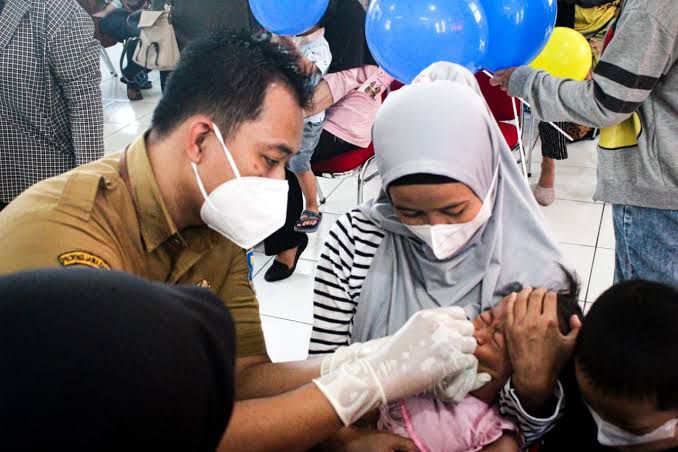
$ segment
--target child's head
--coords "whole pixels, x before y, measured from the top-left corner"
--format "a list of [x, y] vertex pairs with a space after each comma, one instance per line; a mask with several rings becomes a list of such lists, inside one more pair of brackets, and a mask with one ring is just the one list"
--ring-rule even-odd
[[[678, 354], [675, 349], [678, 344], [678, 289], [663, 284], [640, 281], [632, 281], [616, 285], [609, 289], [593, 304], [579, 335], [575, 352], [576, 376], [584, 399], [607, 427], [611, 424], [625, 431], [620, 437], [622, 442], [633, 442], [633, 437], [642, 436], [678, 418]], [[636, 446], [639, 450], [654, 450], [678, 446], [678, 436], [673, 432], [673, 437], [660, 444], [656, 441]], [[604, 437], [609, 428], [602, 428]]]
[[[507, 314], [508, 296], [495, 307], [482, 313], [474, 321], [475, 331], [474, 335], [478, 343], [475, 355], [479, 362], [479, 372], [488, 372], [492, 377], [492, 381], [482, 388], [472, 394], [477, 398], [489, 403], [495, 400], [501, 388], [506, 384], [512, 373], [512, 368], [508, 353], [504, 331]], [[558, 302], [557, 306], [559, 325], [562, 334], [567, 335], [570, 330], [570, 320], [573, 314], [583, 319], [582, 311], [578, 303], [579, 283], [574, 276], [566, 272], [569, 285], [569, 289], [558, 292]], [[522, 290], [518, 286], [512, 288]]]

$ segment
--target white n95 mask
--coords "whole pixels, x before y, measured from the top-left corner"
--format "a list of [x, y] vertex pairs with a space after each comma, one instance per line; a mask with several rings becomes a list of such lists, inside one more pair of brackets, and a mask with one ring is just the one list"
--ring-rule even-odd
[[643, 435], [638, 435], [628, 432], [613, 424], [609, 423], [600, 417], [591, 407], [587, 405], [590, 412], [598, 429], [597, 440], [601, 445], [610, 447], [633, 446], [643, 444], [674, 438], [676, 434], [676, 425], [678, 425], [678, 419], [672, 419], [653, 431]]
[[284, 225], [286, 219], [287, 199], [289, 187], [287, 181], [260, 177], [242, 177], [229, 150], [226, 146], [222, 134], [216, 125], [212, 124], [216, 137], [222, 146], [228, 161], [236, 177], [220, 185], [208, 195], [198, 173], [196, 164], [192, 162], [192, 167], [200, 190], [205, 200], [200, 212], [202, 220], [211, 228], [244, 249], [250, 249], [268, 237]]
[[492, 181], [491, 187], [483, 201], [482, 207], [474, 219], [466, 223], [457, 224], [423, 225], [407, 226], [407, 228], [430, 247], [438, 260], [444, 260], [452, 257], [462, 250], [463, 248], [482, 226], [488, 222], [492, 215], [492, 209], [493, 205], [492, 196], [495, 191], [495, 186], [498, 174], [498, 167]]

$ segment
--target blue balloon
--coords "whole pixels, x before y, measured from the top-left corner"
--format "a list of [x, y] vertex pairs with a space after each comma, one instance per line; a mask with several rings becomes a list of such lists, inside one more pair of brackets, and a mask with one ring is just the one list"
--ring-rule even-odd
[[462, 65], [474, 72], [482, 65], [488, 42], [488, 29], [483, 8], [478, 0], [373, 0], [368, 10], [366, 22], [366, 33], [368, 45], [374, 58], [385, 71], [403, 83], [409, 83], [424, 69], [433, 63], [440, 61], [448, 61]]
[[294, 36], [304, 33], [314, 27], [321, 20], [328, 8], [329, 0], [249, 0], [250, 7], [253, 14], [256, 19], [263, 28], [272, 33], [285, 36]]
[[491, 71], [528, 64], [537, 57], [546, 45], [555, 27], [557, 11], [557, 0], [481, 0], [484, 7], [490, 34], [489, 45], [483, 67]]

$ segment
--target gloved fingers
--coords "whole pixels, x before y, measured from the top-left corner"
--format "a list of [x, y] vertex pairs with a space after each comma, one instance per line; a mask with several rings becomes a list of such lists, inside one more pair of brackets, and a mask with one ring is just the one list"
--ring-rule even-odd
[[490, 382], [492, 379], [491, 375], [487, 373], [480, 373], [478, 374], [477, 374], [473, 385], [471, 389], [471, 392], [475, 391], [481, 388]]
[[462, 308], [457, 306], [447, 307], [434, 310], [434, 312], [437, 311], [441, 314], [445, 314], [449, 320], [462, 320], [467, 321], [466, 311]]
[[473, 354], [477, 347], [477, 340], [473, 337], [462, 337], [459, 341], [459, 349], [462, 353], [467, 354]]

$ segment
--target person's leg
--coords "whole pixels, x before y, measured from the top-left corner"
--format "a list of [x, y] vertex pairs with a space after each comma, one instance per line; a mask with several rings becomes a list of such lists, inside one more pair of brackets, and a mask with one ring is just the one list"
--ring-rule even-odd
[[315, 162], [327, 160], [336, 156], [358, 148], [358, 146], [347, 142], [324, 130], [323, 130], [310, 162]]
[[130, 13], [123, 9], [115, 9], [100, 20], [100, 29], [102, 33], [112, 38], [121, 43], [129, 37], [127, 18]]
[[[539, 204], [546, 206], [552, 204], [555, 200], [555, 183], [556, 169], [555, 160], [562, 160], [567, 158], [567, 143], [565, 138], [555, 129], [549, 124], [541, 121], [538, 126], [542, 149], [542, 154], [543, 158], [541, 166], [541, 172], [539, 180], [534, 189], [534, 195]], [[562, 128], [562, 123], [556, 124]]]
[[543, 156], [541, 167], [541, 172], [540, 177], [538, 183], [539, 186], [545, 188], [554, 188], [555, 182], [556, 171], [555, 160], [549, 157]]
[[631, 206], [614, 206], [613, 213], [616, 237], [618, 228], [623, 235], [620, 263], [627, 259], [626, 271], [619, 274], [620, 280], [641, 279], [660, 282], [674, 285], [678, 285], [678, 229], [678, 210], [656, 209]]
[[279, 256], [281, 261], [288, 262], [290, 261], [283, 256], [286, 251], [295, 252], [297, 247], [303, 240], [306, 234], [295, 233], [294, 227], [301, 214], [303, 207], [303, 198], [301, 188], [295, 175], [286, 169], [286, 178], [289, 184], [286, 222], [281, 228], [264, 241], [266, 256]]
[[[126, 9], [116, 9], [108, 14], [101, 20], [100, 25], [102, 33], [111, 36], [117, 41], [121, 43], [128, 39], [139, 35], [139, 31], [133, 22], [131, 25], [128, 21], [130, 14]], [[127, 95], [129, 100], [136, 101], [143, 99], [140, 88], [137, 83], [138, 73], [144, 69], [133, 61], [133, 57], [136, 47], [136, 43], [133, 45], [127, 45], [125, 51], [125, 57], [127, 61], [125, 67], [121, 68], [123, 77], [121, 81], [127, 85]]]
[[318, 200], [316, 179], [311, 167], [311, 160], [318, 147], [323, 131], [324, 121], [320, 123], [306, 123], [304, 127], [303, 143], [300, 152], [289, 161], [288, 168], [295, 173], [306, 201], [304, 212], [296, 226], [297, 231], [306, 233], [315, 232], [322, 219], [320, 212]]
[[625, 223], [625, 206], [621, 205], [612, 205], [613, 222], [615, 239], [615, 258], [614, 281], [615, 284], [632, 279], [632, 273], [630, 268]]
[[318, 213], [319, 211], [319, 206], [317, 194], [317, 186], [315, 174], [311, 171], [307, 171], [305, 172], [296, 174], [305, 200], [305, 209]]
[[308, 243], [308, 237], [304, 234], [295, 232], [294, 227], [300, 216], [303, 209], [303, 202], [302, 193], [296, 177], [292, 172], [286, 170], [286, 177], [289, 183], [289, 188], [286, 223], [277, 231], [264, 242], [266, 256], [276, 255], [274, 262], [264, 275], [265, 280], [269, 282], [274, 282], [284, 280], [292, 275], [299, 257]]
[[161, 91], [164, 92], [166, 87], [167, 81], [171, 74], [171, 71], [161, 71], [160, 73]]

